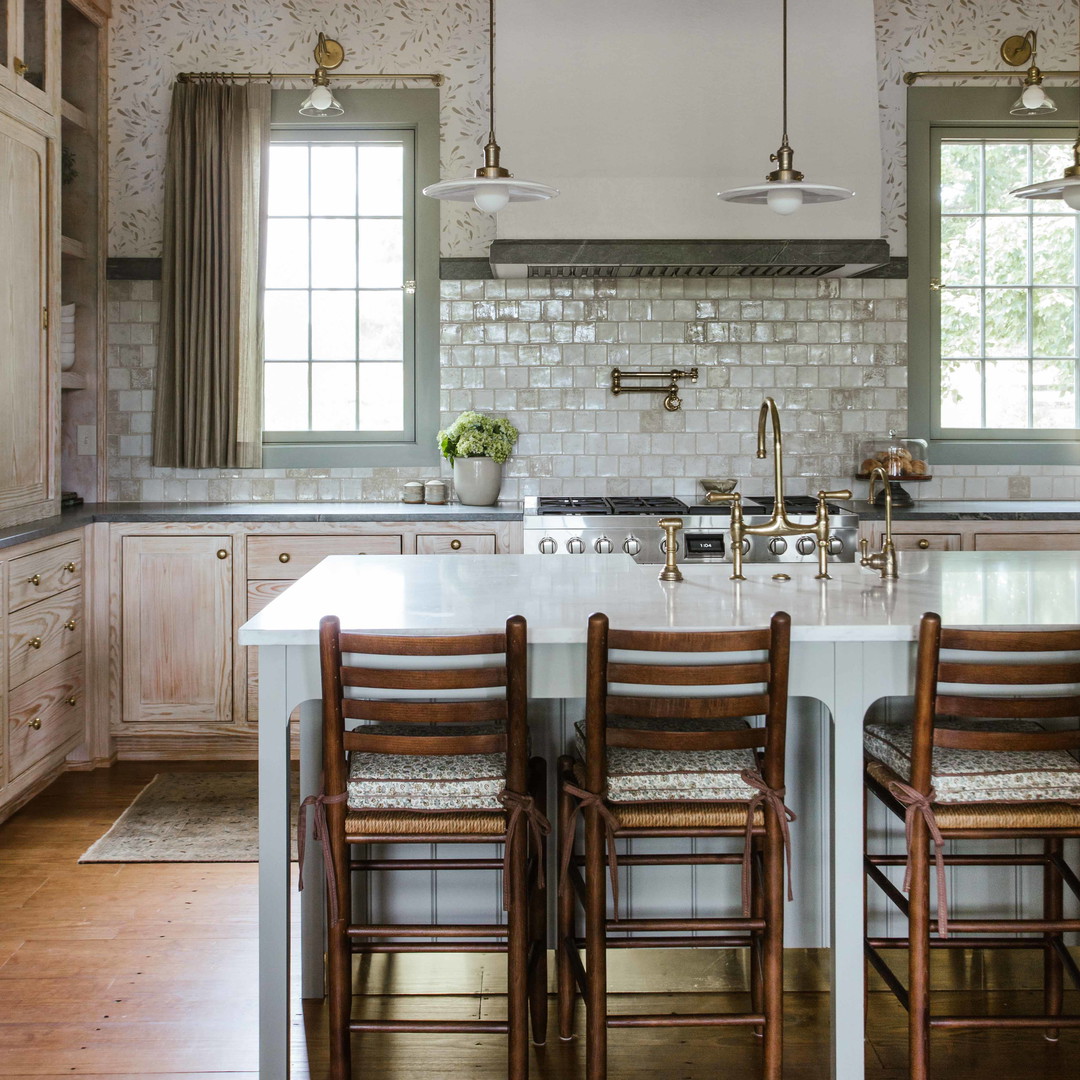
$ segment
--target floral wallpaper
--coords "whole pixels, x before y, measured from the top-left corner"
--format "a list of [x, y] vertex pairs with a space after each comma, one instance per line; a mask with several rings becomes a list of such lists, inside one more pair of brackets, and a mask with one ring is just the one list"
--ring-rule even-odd
[[[341, 41], [347, 53], [343, 71], [440, 72], [447, 77], [441, 89], [442, 177], [467, 176], [480, 160], [487, 129], [487, 0], [301, 0], [113, 0], [111, 30], [110, 186], [110, 255], [117, 257], [152, 257], [160, 254], [164, 156], [171, 87], [178, 72], [194, 70], [282, 71], [301, 72], [314, 68], [312, 52], [319, 30]], [[441, 203], [442, 254], [450, 257], [483, 254], [495, 231], [492, 219], [464, 203]], [[393, 87], [402, 83], [372, 81], [370, 87]]]
[[[439, 71], [447, 75], [442, 92], [442, 176], [466, 176], [479, 160], [486, 130], [486, 0], [164, 0], [113, 0], [112, 32], [110, 254], [121, 257], [145, 257], [160, 254], [163, 161], [170, 89], [176, 73], [185, 70], [305, 70], [313, 65], [311, 53], [319, 29], [343, 41], [347, 70]], [[883, 232], [897, 255], [906, 251], [905, 95], [904, 70], [1002, 67], [997, 50], [1005, 36], [1035, 28], [1039, 35], [1039, 62], [1045, 69], [1076, 69], [1078, 0], [875, 0], [883, 158]], [[442, 255], [480, 256], [494, 235], [494, 222], [465, 203], [442, 203]]]

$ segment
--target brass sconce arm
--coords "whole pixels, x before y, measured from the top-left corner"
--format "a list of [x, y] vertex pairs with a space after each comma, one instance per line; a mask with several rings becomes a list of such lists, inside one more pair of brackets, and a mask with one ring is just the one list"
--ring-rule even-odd
[[[663, 405], [667, 411], [678, 411], [682, 406], [678, 383], [679, 379], [687, 379], [696, 384], [698, 377], [698, 367], [685, 370], [673, 368], [667, 371], [627, 371], [616, 367], [612, 369], [611, 393], [616, 396], [622, 393], [645, 392], [666, 392]], [[623, 380], [628, 378], [663, 381], [668, 385], [624, 385]]]

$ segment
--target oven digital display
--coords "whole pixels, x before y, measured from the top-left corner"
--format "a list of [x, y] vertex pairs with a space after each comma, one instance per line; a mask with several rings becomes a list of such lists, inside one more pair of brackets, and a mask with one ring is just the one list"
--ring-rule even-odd
[[707, 555], [721, 558], [725, 553], [725, 542], [723, 533], [687, 533], [684, 538], [685, 542], [685, 551], [687, 556], [698, 555]]

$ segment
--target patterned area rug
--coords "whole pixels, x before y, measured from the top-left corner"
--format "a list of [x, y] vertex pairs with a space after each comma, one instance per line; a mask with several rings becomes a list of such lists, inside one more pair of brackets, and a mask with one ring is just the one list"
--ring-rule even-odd
[[258, 807], [257, 772], [160, 773], [144, 788], [109, 830], [84, 853], [79, 863], [118, 862], [258, 862]]

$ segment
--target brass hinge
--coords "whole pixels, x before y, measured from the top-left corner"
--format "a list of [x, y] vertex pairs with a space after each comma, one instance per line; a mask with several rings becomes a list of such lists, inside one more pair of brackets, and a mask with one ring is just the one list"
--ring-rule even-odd
[[941, 282], [939, 278], [934, 278], [930, 280], [930, 291], [940, 291], [942, 287]]
[[49, 313], [47, 308], [42, 308], [42, 328], [47, 330], [49, 326]]

